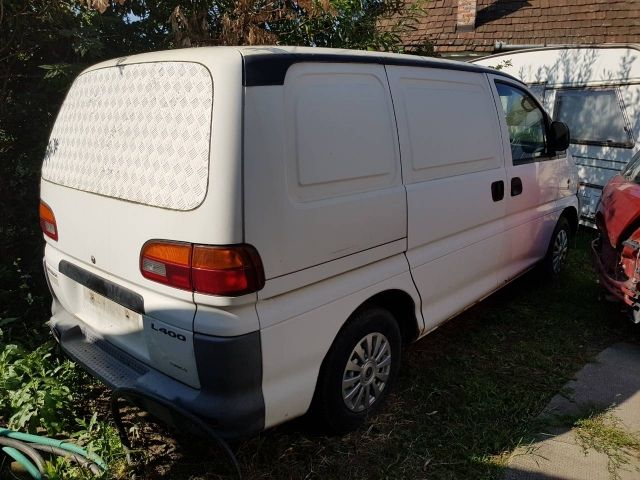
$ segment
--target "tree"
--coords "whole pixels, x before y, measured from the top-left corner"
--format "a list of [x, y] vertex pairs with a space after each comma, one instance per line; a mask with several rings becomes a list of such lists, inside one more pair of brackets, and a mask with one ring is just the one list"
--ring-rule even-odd
[[[185, 47], [211, 45], [253, 45], [280, 44], [397, 51], [404, 51], [403, 36], [414, 29], [421, 16], [425, 14], [424, 7], [426, 0], [194, 0], [158, 0], [153, 2], [142, 0], [79, 0], [84, 4], [103, 12], [122, 4], [141, 21], [145, 21], [167, 30], [170, 47]], [[431, 51], [428, 42], [413, 46], [422, 53]]]
[[0, 318], [30, 315], [40, 323], [46, 316], [46, 289], [41, 269], [42, 240], [38, 225], [38, 187], [40, 167], [50, 130], [57, 111], [72, 78], [86, 66], [104, 59], [157, 48], [167, 36], [167, 31], [157, 32], [143, 24], [135, 24], [128, 19], [128, 10], [117, 4], [103, 15], [72, 0], [0, 0], [0, 209]]

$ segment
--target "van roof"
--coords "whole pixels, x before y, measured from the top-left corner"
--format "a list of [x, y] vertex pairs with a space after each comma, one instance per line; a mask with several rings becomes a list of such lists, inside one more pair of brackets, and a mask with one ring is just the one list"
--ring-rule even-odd
[[590, 84], [617, 83], [640, 83], [640, 44], [603, 44], [599, 45], [578, 46], [574, 45], [542, 47], [499, 53], [472, 61], [475, 65], [494, 66], [508, 60], [511, 64], [503, 67], [503, 71], [515, 76], [529, 84], [545, 84], [549, 86], [578, 86]]
[[244, 65], [244, 86], [270, 85], [282, 85], [287, 70], [292, 64], [304, 62], [341, 63], [370, 63], [390, 65], [413, 66], [496, 74], [522, 82], [509, 74], [486, 67], [463, 62], [413, 55], [343, 49], [288, 46], [238, 46], [236, 47], [202, 47], [151, 52], [106, 61], [90, 67], [88, 70], [134, 63], [160, 61], [171, 59], [175, 60], [176, 56], [184, 57], [184, 61], [198, 61], [198, 59], [211, 58], [212, 54], [224, 56], [242, 54]]

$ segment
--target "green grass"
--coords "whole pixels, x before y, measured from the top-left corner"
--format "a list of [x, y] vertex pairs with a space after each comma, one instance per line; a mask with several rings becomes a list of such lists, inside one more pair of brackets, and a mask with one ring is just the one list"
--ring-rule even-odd
[[[640, 329], [628, 322], [619, 305], [599, 301], [600, 293], [587, 252], [590, 233], [582, 233], [570, 257], [569, 268], [558, 282], [550, 282], [533, 272], [526, 275], [406, 349], [398, 383], [383, 412], [359, 430], [343, 437], [326, 437], [313, 434], [301, 419], [270, 430], [234, 446], [245, 478], [321, 479], [370, 478], [488, 479], [499, 478], [510, 453], [517, 447], [527, 443], [536, 434], [536, 418], [548, 402], [579, 369], [606, 347], [618, 341], [640, 342]], [[139, 423], [134, 446], [147, 452], [141, 468], [142, 478], [172, 478], [177, 479], [218, 478], [219, 465], [203, 441], [192, 438], [181, 438], [179, 443], [161, 427]], [[90, 425], [90, 419], [95, 411], [101, 419], [108, 414], [108, 398], [104, 389], [91, 387], [78, 404], [68, 402], [65, 389], [60, 390], [61, 406], [73, 413], [63, 428], [110, 459], [113, 477], [126, 477], [129, 472], [123, 464], [121, 447], [113, 429], [104, 423]], [[598, 445], [607, 445], [620, 439], [587, 418], [578, 428]], [[73, 470], [57, 465], [52, 467], [56, 478], [73, 478]], [[0, 424], [5, 423], [16, 411], [0, 408]], [[43, 383], [46, 376], [25, 374], [25, 378]], [[48, 357], [53, 369], [61, 364], [55, 357]], [[42, 409], [35, 404], [36, 413], [28, 418], [38, 418]], [[72, 389], [72, 397], [76, 400], [78, 392]], [[5, 389], [5, 398], [9, 398], [9, 389]], [[79, 426], [74, 417], [85, 423]]]
[[612, 480], [620, 479], [619, 470], [628, 465], [633, 457], [640, 457], [640, 434], [626, 431], [623, 426], [621, 420], [609, 412], [603, 412], [575, 421], [574, 430], [579, 443], [585, 452], [591, 449], [604, 454], [608, 457], [608, 469]]
[[[569, 268], [558, 282], [550, 282], [531, 272], [478, 305], [444, 325], [405, 351], [399, 382], [384, 412], [360, 430], [344, 437], [317, 437], [310, 433], [302, 422], [294, 422], [266, 432], [239, 445], [237, 451], [245, 475], [249, 478], [378, 478], [478, 479], [499, 477], [509, 453], [535, 433], [535, 418], [548, 402], [579, 369], [609, 345], [618, 341], [640, 342], [640, 330], [627, 321], [619, 305], [599, 301], [600, 293], [588, 254], [589, 233], [582, 233], [570, 257]], [[186, 457], [177, 456], [170, 470], [176, 478], [185, 478], [207, 469], [205, 464], [182, 469], [180, 462], [190, 463], [195, 456], [185, 453]]]

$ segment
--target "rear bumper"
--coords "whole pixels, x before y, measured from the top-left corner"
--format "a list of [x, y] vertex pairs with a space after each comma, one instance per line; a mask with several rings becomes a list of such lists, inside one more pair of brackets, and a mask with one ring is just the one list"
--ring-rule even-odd
[[49, 327], [65, 353], [90, 373], [111, 388], [128, 387], [143, 393], [153, 393], [205, 419], [225, 438], [235, 438], [252, 435], [264, 429], [265, 409], [261, 385], [262, 379], [262, 363], [259, 331], [236, 337], [216, 337], [198, 334], [194, 334], [194, 350], [201, 388], [196, 390], [156, 370], [102, 339], [81, 321], [60, 307], [49, 322]]

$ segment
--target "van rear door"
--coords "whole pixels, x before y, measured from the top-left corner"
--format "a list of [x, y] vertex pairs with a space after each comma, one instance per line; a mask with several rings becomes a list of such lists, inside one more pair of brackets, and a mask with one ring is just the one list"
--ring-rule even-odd
[[[52, 131], [42, 170], [41, 198], [55, 215], [58, 240], [46, 237], [45, 264], [52, 290], [61, 308], [53, 316], [78, 319], [96, 335], [159, 370], [193, 387], [199, 387], [192, 342], [194, 318], [197, 308], [191, 291], [157, 283], [143, 277], [140, 270], [140, 252], [146, 242], [156, 239], [203, 244], [228, 244], [242, 242], [239, 168], [227, 168], [239, 163], [240, 128], [241, 68], [239, 52], [224, 50], [218, 55], [208, 54], [208, 66], [198, 61], [203, 54], [163, 52], [99, 65], [81, 74], [70, 89]], [[219, 154], [212, 135], [215, 73], [225, 70], [217, 87], [225, 89], [228, 84], [237, 86], [219, 106], [219, 115], [226, 115], [227, 125], [218, 130], [227, 137], [217, 145], [226, 155]]]

